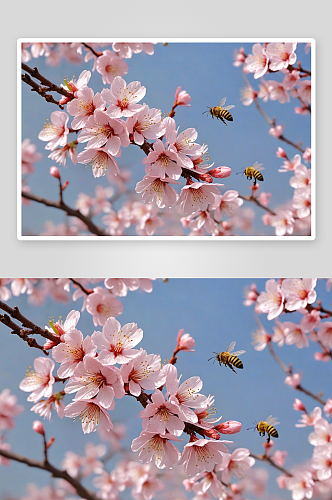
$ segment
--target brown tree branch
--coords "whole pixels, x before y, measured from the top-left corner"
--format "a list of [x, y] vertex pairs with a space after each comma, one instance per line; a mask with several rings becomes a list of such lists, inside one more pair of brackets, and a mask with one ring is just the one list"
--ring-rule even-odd
[[46, 88], [47, 86], [47, 91], [54, 92], [56, 92], [70, 99], [71, 101], [74, 97], [73, 94], [68, 91], [64, 88], [56, 85], [52, 82], [40, 74], [37, 68], [38, 67], [31, 68], [24, 63], [22, 63], [22, 69], [28, 73], [34, 78], [40, 81]]
[[26, 192], [22, 192], [22, 197], [26, 198], [41, 204], [61, 210], [67, 213], [68, 216], [76, 217], [85, 223], [90, 232], [98, 236], [104, 236], [106, 235], [105, 231], [94, 224], [89, 217], [83, 215], [78, 209], [74, 209], [70, 207], [62, 201], [54, 202], [56, 201], [46, 199], [38, 196], [31, 193]]
[[292, 477], [292, 474], [284, 468], [276, 464], [270, 457], [265, 454], [266, 455], [258, 455], [251, 453], [250, 452], [250, 456], [256, 459], [261, 461], [265, 461], [271, 465], [276, 468], [284, 474], [288, 476], [288, 477]]
[[252, 202], [256, 204], [256, 205], [270, 213], [270, 214], [274, 216], [277, 214], [273, 211], [268, 207], [259, 202], [259, 200], [251, 195], [252, 196], [244, 196], [239, 194], [238, 197], [246, 201]]
[[42, 87], [32, 80], [30, 76], [27, 74], [22, 74], [21, 77], [22, 81], [31, 87], [31, 91], [37, 92], [40, 95], [45, 98], [46, 101], [49, 102], [53, 103], [57, 105], [63, 110], [64, 106], [54, 99], [52, 95], [46, 93], [50, 90], [46, 87]]
[[73, 486], [79, 496], [88, 500], [97, 500], [97, 498], [92, 492], [87, 489], [76, 479], [71, 476], [64, 470], [60, 470], [51, 465], [47, 460], [39, 461], [22, 456], [15, 453], [11, 451], [0, 449], [0, 455], [7, 458], [27, 465], [30, 467], [36, 468], [48, 471], [55, 478], [59, 478], [63, 479]]

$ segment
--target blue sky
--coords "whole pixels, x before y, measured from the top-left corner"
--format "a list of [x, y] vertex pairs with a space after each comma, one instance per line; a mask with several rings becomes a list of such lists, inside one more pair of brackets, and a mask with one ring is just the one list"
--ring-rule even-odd
[[[232, 168], [232, 175], [224, 180], [225, 186], [220, 189], [222, 193], [229, 189], [236, 189], [243, 195], [251, 195], [250, 182], [243, 176], [234, 174], [257, 162], [264, 164], [264, 183], [260, 183], [263, 191], [272, 192], [271, 209], [291, 199], [294, 190], [288, 185], [291, 174], [277, 172], [283, 162], [275, 155], [278, 146], [282, 146], [291, 159], [298, 151], [268, 134], [269, 126], [253, 105], [244, 107], [240, 99], [240, 90], [244, 85], [242, 69], [233, 67], [233, 51], [243, 45], [247, 54], [251, 53], [252, 43], [169, 43], [166, 47], [160, 43], [155, 46], [155, 55], [137, 54], [127, 61], [130, 70], [124, 77], [127, 83], [138, 79], [147, 90], [144, 102], [151, 107], [160, 108], [163, 114], [168, 114], [173, 104], [176, 89], [179, 85], [191, 95], [191, 108], [177, 108], [175, 119], [180, 131], [193, 127], [198, 131], [197, 143], [209, 145], [210, 163], [215, 162], [215, 166], [225, 165]], [[22, 98], [22, 139], [29, 138], [43, 155], [43, 159], [36, 164], [36, 172], [27, 179], [33, 193], [53, 199], [58, 200], [58, 184], [49, 174], [49, 168], [56, 163], [47, 157], [49, 152], [44, 149], [45, 143], [38, 139], [38, 135], [51, 112], [59, 109], [56, 105], [48, 103], [23, 83]], [[295, 115], [294, 108], [299, 104], [292, 98], [290, 103], [282, 105], [277, 101], [262, 103], [262, 107], [271, 118], [275, 116], [278, 124], [287, 124], [283, 135], [295, 142], [303, 141], [303, 147], [310, 145], [310, 116]], [[85, 192], [94, 197], [96, 184], [107, 186], [106, 178], [93, 178], [91, 170], [81, 164], [73, 165], [69, 161], [66, 168], [60, 166], [62, 178], [70, 182], [63, 199], [72, 206], [79, 192]], [[65, 222], [65, 216], [62, 212], [33, 203], [28, 207], [23, 207], [23, 234], [39, 234], [43, 229], [45, 220], [52, 220], [56, 223]], [[63, 59], [57, 68], [46, 65], [44, 57], [29, 61], [28, 65], [37, 67], [41, 73], [58, 85], [66, 78], [78, 77], [82, 71], [92, 69], [92, 61], [78, 65], [71, 65]], [[119, 168], [129, 168], [132, 173], [131, 189], [143, 177], [144, 169], [142, 162], [144, 154], [139, 148], [127, 147], [119, 160]], [[213, 120], [209, 114], [201, 115], [207, 108], [217, 105], [224, 96], [228, 97], [225, 105], [236, 105], [231, 111], [234, 120], [226, 126], [218, 120]], [[261, 220], [262, 210], [247, 202], [243, 205], [256, 211], [255, 233], [274, 235], [274, 228], [266, 229]], [[297, 56], [305, 69], [310, 69], [310, 54], [304, 55], [305, 44], [301, 43], [297, 48]], [[89, 83], [96, 93], [104, 88], [100, 73], [94, 72]], [[247, 75], [256, 90], [259, 82], [253, 79], [253, 75]], [[280, 80], [283, 74], [275, 74], [272, 79]], [[118, 210], [121, 199], [113, 207]], [[101, 222], [98, 216], [95, 222]]]
[[[246, 429], [271, 414], [279, 419], [279, 439], [275, 441], [275, 449], [289, 451], [285, 465], [287, 469], [311, 457], [312, 447], [307, 440], [311, 428], [298, 429], [294, 427], [301, 415], [292, 408], [295, 397], [301, 398], [310, 413], [316, 405], [315, 401], [284, 384], [284, 375], [267, 350], [260, 352], [253, 350], [251, 333], [257, 328], [253, 308], [243, 306], [244, 288], [255, 282], [259, 291], [263, 291], [266, 279], [171, 279], [166, 283], [159, 280], [153, 282], [153, 292], [149, 294], [139, 291], [128, 293], [127, 297], [121, 299], [124, 306], [123, 314], [117, 318], [122, 325], [133, 321], [145, 332], [140, 346], [149, 353], [160, 354], [163, 361], [169, 359], [175, 347], [178, 330], [182, 328], [196, 340], [195, 353], [179, 353], [177, 368], [183, 380], [195, 375], [200, 376], [203, 382], [202, 394], [214, 394], [218, 417], [222, 415], [222, 421], [237, 420], [244, 424], [241, 432], [233, 436], [234, 445], [229, 445], [230, 450], [240, 447], [247, 447], [255, 454], [263, 453], [263, 440], [257, 433]], [[18, 396], [18, 401], [25, 407], [25, 412], [17, 418], [15, 429], [9, 432], [6, 438], [15, 452], [37, 459], [42, 459], [41, 437], [32, 431], [31, 426], [37, 415], [29, 411], [32, 405], [26, 401], [27, 394], [19, 390], [18, 385], [23, 378], [26, 370], [40, 354], [37, 350], [31, 349], [16, 336], [12, 336], [7, 328], [0, 324], [0, 378], [1, 382], [0, 391], [7, 387]], [[302, 386], [317, 394], [322, 390], [324, 400], [331, 396], [331, 364], [314, 361], [315, 344], [310, 343], [310, 347], [299, 350], [295, 346], [273, 347], [286, 365], [293, 364], [294, 372], [303, 372]], [[65, 417], [61, 422], [55, 414], [51, 422], [44, 423], [48, 438], [55, 436], [55, 442], [50, 451], [50, 461], [59, 467], [65, 452], [70, 449], [83, 454], [86, 442], [99, 443], [98, 434], [83, 435], [80, 424]], [[24, 495], [26, 483], [35, 482], [42, 486], [50, 483], [48, 474], [14, 463], [10, 469], [0, 468], [0, 497], [6, 493], [16, 497]], [[41, 309], [28, 304], [25, 296], [9, 300], [11, 306], [17, 305], [23, 314], [42, 327], [46, 325], [50, 317], [65, 317], [71, 309], [81, 309], [82, 299], [64, 305], [47, 300]], [[137, 437], [141, 430], [141, 422], [137, 415], [141, 409], [133, 398], [118, 399], [111, 417], [113, 421], [122, 421], [129, 429], [125, 444], [129, 446], [133, 438]], [[233, 340], [237, 341], [235, 349], [247, 351], [241, 357], [245, 368], [236, 374], [229, 369], [207, 360], [214, 354], [225, 349]], [[331, 295], [326, 292], [326, 280], [319, 280], [316, 289], [324, 307], [331, 310]], [[83, 313], [77, 327], [86, 335], [91, 335], [95, 329], [90, 315]], [[290, 498], [289, 492], [279, 490], [275, 482], [276, 473], [268, 467], [271, 477], [268, 491], [279, 498]], [[295, 313], [280, 317], [281, 321], [299, 322], [301, 314]], [[261, 315], [260, 319], [268, 332], [272, 333], [273, 321], [267, 321], [266, 315]], [[12, 477], [19, 477], [18, 481], [13, 482]]]

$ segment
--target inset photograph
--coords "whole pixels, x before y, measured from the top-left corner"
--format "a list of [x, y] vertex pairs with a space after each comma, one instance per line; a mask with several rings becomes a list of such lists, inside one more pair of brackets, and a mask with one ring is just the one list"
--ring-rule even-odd
[[220, 239], [315, 239], [315, 43], [313, 39], [181, 39], [111, 40], [83, 39], [19, 39], [18, 44], [18, 65], [20, 77], [18, 84], [18, 208], [17, 235], [19, 239], [157, 239]]
[[328, 499], [331, 495], [332, 473], [332, 389], [331, 385], [332, 339], [332, 314], [331, 279], [302, 278], [232, 279], [95, 279], [75, 278], [13, 279], [1, 278], [0, 286], [0, 494], [2, 499], [35, 500], [130, 500], [249, 500], [283, 500]]

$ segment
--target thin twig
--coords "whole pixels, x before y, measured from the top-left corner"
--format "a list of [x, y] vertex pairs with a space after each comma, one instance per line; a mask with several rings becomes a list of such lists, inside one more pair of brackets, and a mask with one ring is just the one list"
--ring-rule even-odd
[[41, 461], [34, 460], [17, 454], [11, 451], [5, 450], [0, 448], [0, 455], [9, 459], [28, 465], [28, 466], [44, 470], [50, 472], [53, 477], [63, 479], [69, 483], [74, 487], [76, 491], [79, 496], [88, 500], [97, 500], [97, 498], [92, 492], [88, 490], [76, 479], [71, 476], [64, 470], [60, 470], [51, 465], [47, 460]]
[[271, 465], [276, 468], [284, 474], [288, 476], [288, 477], [292, 477], [292, 474], [284, 468], [276, 464], [269, 456], [265, 455], [258, 455], [251, 453], [250, 452], [250, 456], [258, 460], [267, 462]]
[[42, 84], [46, 86], [48, 91], [55, 92], [56, 92], [70, 99], [71, 100], [74, 98], [73, 93], [71, 93], [64, 88], [56, 85], [52, 82], [39, 73], [37, 67], [31, 68], [27, 65], [24, 63], [22, 63], [22, 69], [28, 73], [34, 78], [37, 80], [39, 80]]
[[273, 217], [274, 216], [277, 214], [268, 207], [264, 205], [256, 198], [252, 196], [244, 196], [239, 194], [238, 197], [246, 201], [252, 202], [256, 204], [256, 205], [270, 213]]
[[61, 210], [67, 213], [68, 216], [76, 217], [84, 222], [88, 228], [90, 232], [98, 236], [104, 236], [106, 235], [105, 231], [94, 224], [89, 217], [83, 215], [78, 209], [74, 209], [70, 207], [62, 201], [57, 202], [40, 197], [31, 193], [26, 192], [22, 192], [22, 197], [26, 198], [41, 204]]

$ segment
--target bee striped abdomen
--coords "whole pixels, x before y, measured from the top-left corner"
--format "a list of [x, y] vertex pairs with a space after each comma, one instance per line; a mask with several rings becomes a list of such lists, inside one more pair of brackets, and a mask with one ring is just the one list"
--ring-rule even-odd
[[268, 434], [273, 437], [276, 438], [278, 438], [278, 433], [276, 429], [271, 425], [268, 425], [266, 429], [267, 434]]
[[233, 118], [230, 112], [218, 106], [217, 106], [210, 108], [210, 114], [214, 117], [221, 120], [225, 119], [229, 121], [233, 121]]
[[243, 173], [245, 174], [248, 179], [252, 179], [253, 176], [256, 180], [263, 181], [264, 179], [262, 173], [258, 170], [251, 167], [247, 167], [244, 171]]
[[229, 363], [237, 368], [242, 369], [243, 369], [243, 364], [241, 360], [236, 356], [230, 356], [228, 360]]

